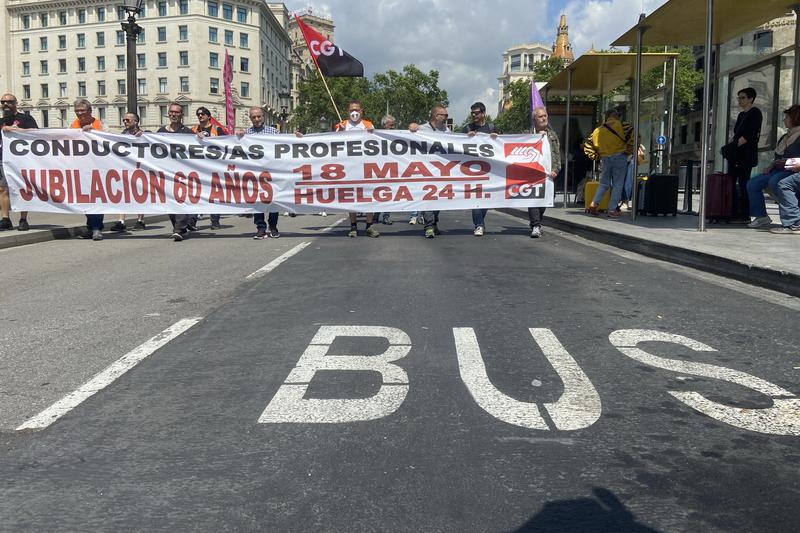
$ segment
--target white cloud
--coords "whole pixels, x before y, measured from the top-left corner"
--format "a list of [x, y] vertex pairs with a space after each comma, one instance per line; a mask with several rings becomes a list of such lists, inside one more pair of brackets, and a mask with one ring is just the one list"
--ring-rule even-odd
[[611, 43], [635, 25], [641, 12], [648, 15], [668, 0], [572, 0], [565, 6], [564, 10], [568, 18], [570, 38], [576, 57], [586, 52], [593, 44], [596, 50], [609, 48]]

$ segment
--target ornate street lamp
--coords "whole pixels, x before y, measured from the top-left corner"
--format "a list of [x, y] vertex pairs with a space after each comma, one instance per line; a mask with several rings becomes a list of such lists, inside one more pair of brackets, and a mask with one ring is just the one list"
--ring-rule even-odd
[[137, 102], [136, 47], [137, 39], [142, 29], [136, 22], [136, 15], [141, 13], [144, 0], [124, 0], [124, 9], [128, 16], [127, 21], [120, 24], [126, 35], [127, 53], [127, 102], [128, 112], [138, 113]]
[[319, 120], [320, 131], [324, 133], [324, 132], [328, 132], [330, 127], [330, 123], [329, 119], [325, 116], [321, 116]]
[[288, 110], [289, 101], [291, 94], [284, 89], [284, 91], [278, 93], [278, 95], [281, 107], [281, 111], [279, 115], [281, 128], [281, 132], [285, 132], [287, 120], [289, 115]]

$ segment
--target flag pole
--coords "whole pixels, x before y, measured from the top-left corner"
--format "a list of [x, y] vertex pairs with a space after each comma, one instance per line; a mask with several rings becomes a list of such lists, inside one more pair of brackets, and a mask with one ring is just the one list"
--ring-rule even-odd
[[320, 77], [329, 96], [331, 102], [335, 111], [340, 123], [343, 120], [338, 108], [332, 96], [332, 94], [325, 79], [324, 75], [323, 75], [317, 62], [314, 61], [318, 73]]

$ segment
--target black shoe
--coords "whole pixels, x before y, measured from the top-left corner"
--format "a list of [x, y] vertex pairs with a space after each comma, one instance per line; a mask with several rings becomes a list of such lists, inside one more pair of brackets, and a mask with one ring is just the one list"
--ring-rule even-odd
[[0, 221], [0, 231], [10, 230], [13, 229], [13, 225], [10, 219], [8, 218], [2, 218]]
[[436, 235], [440, 235], [443, 233], [439, 230], [438, 225], [439, 224], [434, 224], [433, 226], [434, 234]]
[[122, 232], [126, 231], [126, 226], [124, 222], [122, 221], [117, 221], [112, 225], [110, 229], [111, 231]]
[[135, 230], [142, 230], [146, 229], [146, 225], [144, 221], [138, 219], [133, 228]]
[[212, 222], [211, 226], [210, 227], [211, 230], [217, 230], [221, 229], [221, 224], [217, 222]]
[[183, 235], [179, 232], [174, 232], [171, 236], [172, 240], [176, 242], [181, 242], [183, 239]]
[[28, 223], [26, 219], [20, 219], [17, 229], [19, 231], [28, 231], [30, 228]]
[[270, 228], [267, 234], [269, 238], [278, 238], [280, 237], [280, 233], [278, 232], [277, 228]]
[[256, 235], [254, 237], [255, 240], [264, 240], [267, 235], [267, 230], [263, 228], [259, 228], [257, 231]]
[[198, 231], [198, 229], [195, 224], [187, 224], [186, 229], [189, 231], [193, 232]]

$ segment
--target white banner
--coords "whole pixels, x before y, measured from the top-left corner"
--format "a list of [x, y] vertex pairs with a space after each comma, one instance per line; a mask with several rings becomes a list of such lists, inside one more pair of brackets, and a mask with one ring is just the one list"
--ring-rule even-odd
[[550, 146], [545, 135], [500, 136], [494, 140], [484, 133], [471, 137], [461, 134], [384, 131], [329, 133], [298, 138], [293, 135], [244, 135], [199, 139], [193, 135], [145, 134], [140, 137], [75, 130], [34, 130], [3, 133], [3, 163], [14, 211], [86, 213], [230, 213], [280, 211], [311, 213], [322, 211], [396, 212], [482, 208], [553, 206], [554, 182], [546, 178], [551, 166]]

